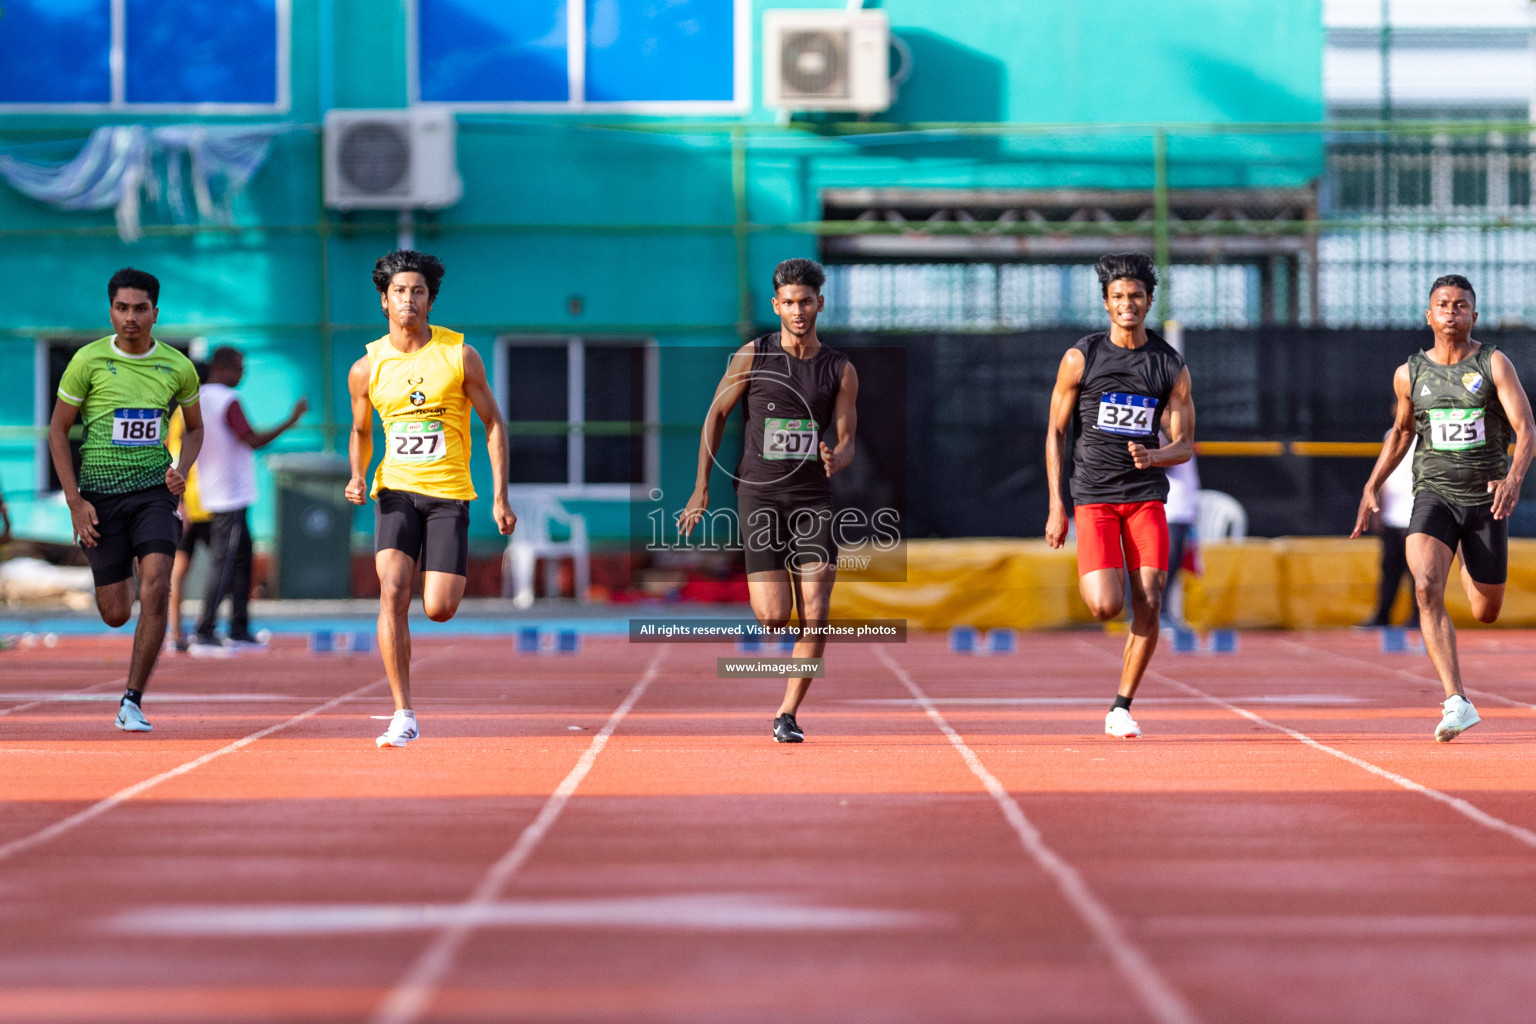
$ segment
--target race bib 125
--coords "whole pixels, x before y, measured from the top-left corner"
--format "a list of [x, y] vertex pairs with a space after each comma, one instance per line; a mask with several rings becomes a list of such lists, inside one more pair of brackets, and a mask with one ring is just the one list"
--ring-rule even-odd
[[1481, 446], [1486, 439], [1484, 409], [1428, 409], [1430, 421], [1430, 448], [1437, 450], [1463, 450]]
[[1158, 401], [1152, 397], [1123, 393], [1105, 393], [1100, 398], [1097, 425], [1100, 430], [1125, 436], [1144, 437], [1154, 432], [1153, 418]]

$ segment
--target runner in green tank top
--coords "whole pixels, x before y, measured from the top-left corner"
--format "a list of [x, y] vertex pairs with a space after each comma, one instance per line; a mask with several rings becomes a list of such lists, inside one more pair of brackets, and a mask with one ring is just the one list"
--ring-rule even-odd
[[[1396, 418], [1366, 485], [1352, 536], [1359, 537], [1380, 507], [1380, 488], [1418, 437], [1413, 467], [1414, 504], [1406, 543], [1425, 646], [1447, 693], [1435, 739], [1446, 743], [1481, 720], [1462, 688], [1454, 631], [1443, 601], [1452, 559], [1460, 553], [1462, 585], [1477, 621], [1491, 624], [1501, 611], [1507, 573], [1508, 517], [1515, 507], [1536, 443], [1536, 427], [1529, 402], [1511, 361], [1494, 347], [1470, 338], [1477, 319], [1473, 286], [1461, 275], [1446, 275], [1433, 282], [1426, 319], [1434, 334], [1434, 347], [1414, 354], [1395, 372]], [[1507, 453], [1512, 433], [1515, 441], [1513, 460]]]

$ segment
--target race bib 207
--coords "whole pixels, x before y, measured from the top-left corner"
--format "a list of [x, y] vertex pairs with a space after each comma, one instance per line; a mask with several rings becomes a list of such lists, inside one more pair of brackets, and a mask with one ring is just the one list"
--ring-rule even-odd
[[819, 427], [813, 419], [792, 419], [769, 417], [764, 420], [763, 456], [765, 460], [780, 461], [806, 461], [817, 457], [819, 435]]

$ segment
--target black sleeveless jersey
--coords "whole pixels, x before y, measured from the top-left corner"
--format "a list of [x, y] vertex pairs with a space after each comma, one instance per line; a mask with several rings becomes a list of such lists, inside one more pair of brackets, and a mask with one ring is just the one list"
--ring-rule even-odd
[[1433, 362], [1424, 351], [1413, 353], [1408, 360], [1410, 389], [1419, 439], [1413, 459], [1413, 492], [1430, 491], [1460, 506], [1479, 506], [1493, 501], [1486, 484], [1507, 475], [1510, 459], [1507, 449], [1514, 434], [1492, 378], [1492, 361], [1496, 346], [1485, 342], [1469, 357], [1449, 366]]
[[743, 452], [737, 473], [736, 490], [748, 488], [759, 494], [790, 494], [811, 498], [830, 498], [831, 490], [819, 452], [823, 434], [831, 425], [846, 356], [823, 344], [811, 359], [799, 359], [788, 354], [782, 346], [779, 332], [754, 339], [752, 366], [744, 397], [745, 433]]
[[1184, 362], [1176, 350], [1150, 330], [1145, 344], [1136, 349], [1116, 347], [1104, 331], [1080, 339], [1074, 347], [1084, 354], [1085, 364], [1072, 421], [1076, 434], [1071, 492], [1074, 505], [1097, 503], [1127, 503], [1167, 499], [1168, 483], [1165, 471], [1159, 467], [1137, 469], [1126, 445], [1134, 441], [1151, 450], [1158, 447], [1159, 422]]

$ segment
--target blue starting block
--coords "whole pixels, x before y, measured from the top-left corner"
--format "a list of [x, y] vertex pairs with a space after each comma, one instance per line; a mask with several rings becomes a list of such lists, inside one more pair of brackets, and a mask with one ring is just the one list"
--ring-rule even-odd
[[757, 653], [763, 650], [763, 643], [761, 639], [755, 636], [739, 639], [736, 643], [736, 649], [738, 653]]
[[1237, 653], [1239, 649], [1239, 634], [1233, 630], [1213, 630], [1203, 638], [1192, 630], [1182, 627], [1176, 627], [1173, 631], [1174, 651], [1180, 653], [1195, 653], [1226, 654]]
[[519, 627], [516, 637], [516, 650], [521, 653], [543, 654], [547, 653], [562, 654], [573, 654], [580, 652], [580, 635], [575, 629], [543, 630], [536, 627]]
[[321, 654], [342, 653], [369, 653], [373, 647], [373, 633], [364, 631], [343, 631], [322, 630], [309, 633], [309, 650], [313, 653]]
[[1017, 650], [1016, 634], [1012, 629], [998, 628], [982, 632], [970, 626], [958, 626], [951, 629], [949, 636], [951, 653], [981, 655], [1011, 654]]
[[1417, 653], [1425, 651], [1422, 638], [1419, 634], [1397, 627], [1389, 627], [1380, 630], [1380, 649], [1382, 653]]

